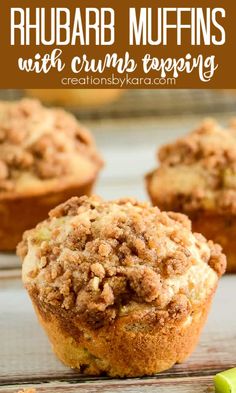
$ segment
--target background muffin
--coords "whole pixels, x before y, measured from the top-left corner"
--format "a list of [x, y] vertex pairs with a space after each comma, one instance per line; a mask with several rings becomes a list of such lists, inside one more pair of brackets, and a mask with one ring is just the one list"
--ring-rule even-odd
[[96, 197], [73, 198], [51, 211], [49, 218], [34, 229], [25, 233], [24, 238], [18, 248], [18, 253], [23, 261], [22, 274], [24, 284], [28, 291], [39, 319], [50, 339], [55, 353], [65, 364], [86, 374], [99, 374], [104, 372], [112, 376], [136, 376], [155, 373], [167, 369], [177, 362], [182, 362], [194, 349], [207, 315], [218, 280], [225, 268], [225, 258], [219, 246], [207, 241], [200, 235], [192, 233], [190, 221], [185, 216], [175, 213], [160, 212], [158, 208], [131, 200], [122, 200], [111, 202], [106, 202]]
[[192, 221], [193, 230], [203, 233], [205, 237], [221, 244], [227, 257], [228, 271], [236, 271], [236, 244], [235, 240], [236, 232], [236, 129], [234, 121], [228, 129], [223, 129], [213, 121], [209, 120], [204, 122], [200, 128], [175, 142], [162, 147], [159, 151], [160, 166], [146, 177], [148, 191], [153, 204], [164, 210], [172, 210], [187, 214]]
[[59, 109], [46, 109], [38, 101], [25, 99], [17, 102], [0, 102], [0, 213], [1, 217], [0, 230], [0, 250], [11, 250], [15, 248], [25, 230], [30, 228], [46, 217], [49, 210], [72, 195], [78, 195], [89, 194], [102, 164], [102, 160], [96, 150], [92, 137], [77, 121], [73, 116]]
[[69, 106], [79, 107], [95, 107], [107, 104], [114, 101], [124, 92], [118, 89], [33, 89], [29, 89], [25, 91], [29, 96], [38, 98], [39, 99], [46, 103], [50, 103]]

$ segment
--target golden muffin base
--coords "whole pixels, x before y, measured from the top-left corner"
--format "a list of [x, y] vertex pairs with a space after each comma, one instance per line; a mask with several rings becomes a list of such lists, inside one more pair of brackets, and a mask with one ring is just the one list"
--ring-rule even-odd
[[167, 321], [163, 326], [155, 322], [155, 318], [150, 316], [149, 320], [143, 315], [137, 319], [132, 313], [126, 316], [119, 317], [114, 323], [96, 330], [87, 327], [74, 317], [64, 317], [49, 310], [45, 311], [38, 301], [37, 296], [31, 295], [32, 301], [39, 320], [48, 336], [55, 354], [67, 366], [77, 369], [81, 373], [88, 375], [95, 375], [106, 374], [112, 377], [135, 377], [154, 374], [170, 368], [176, 363], [181, 363], [191, 354], [197, 344], [200, 333], [207, 317], [214, 291], [214, 289], [205, 302], [193, 310], [191, 320], [187, 319], [183, 322]]
[[202, 233], [206, 238], [210, 240], [221, 245], [225, 254], [227, 258], [227, 272], [236, 273], [236, 217], [232, 215], [224, 214], [216, 214], [204, 212], [200, 212], [197, 214], [188, 214], [192, 222], [193, 231]]
[[34, 195], [14, 196], [0, 199], [0, 215], [1, 219], [0, 224], [0, 251], [14, 251], [17, 245], [20, 241], [25, 230], [31, 229], [44, 219], [46, 219], [50, 210], [59, 204], [65, 201], [72, 196], [77, 196], [90, 195], [96, 179], [95, 177], [80, 185], [62, 186], [60, 190], [56, 189], [47, 193], [38, 195], [35, 193]]

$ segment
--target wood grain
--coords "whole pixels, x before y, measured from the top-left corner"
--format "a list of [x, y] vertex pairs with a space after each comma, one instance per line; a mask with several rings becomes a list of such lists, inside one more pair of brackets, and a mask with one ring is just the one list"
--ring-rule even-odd
[[56, 382], [31, 385], [8, 386], [0, 387], [0, 393], [16, 393], [20, 388], [33, 387], [36, 389], [37, 393], [79, 393], [77, 392], [86, 393], [179, 393], [177, 392], [186, 393], [208, 393], [213, 392], [213, 384], [212, 377], [195, 377], [191, 378], [165, 379], [160, 380], [157, 378], [124, 380], [102, 381], [79, 383], [70, 383]]

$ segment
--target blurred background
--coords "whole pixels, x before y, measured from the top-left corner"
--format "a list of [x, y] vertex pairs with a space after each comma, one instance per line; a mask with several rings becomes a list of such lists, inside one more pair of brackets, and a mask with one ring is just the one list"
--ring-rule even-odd
[[232, 90], [147, 90], [98, 90], [30, 90], [26, 91], [20, 90], [0, 90], [0, 99], [17, 99], [25, 95], [36, 96], [45, 102], [65, 106], [72, 111], [82, 120], [92, 120], [158, 117], [192, 115], [204, 114], [209, 115], [222, 114], [235, 112], [236, 108], [236, 91]]
[[95, 192], [105, 198], [110, 199], [127, 196], [133, 196], [143, 200], [147, 199], [144, 181], [144, 175], [157, 165], [156, 152], [159, 146], [192, 130], [205, 118], [214, 117], [223, 125], [227, 124], [230, 119], [236, 115], [236, 92], [232, 90], [105, 90], [78, 90], [0, 90], [0, 98], [6, 100], [17, 99], [26, 95], [39, 98], [48, 105], [59, 105], [75, 114], [81, 122], [87, 126], [92, 132], [106, 163], [99, 180]]

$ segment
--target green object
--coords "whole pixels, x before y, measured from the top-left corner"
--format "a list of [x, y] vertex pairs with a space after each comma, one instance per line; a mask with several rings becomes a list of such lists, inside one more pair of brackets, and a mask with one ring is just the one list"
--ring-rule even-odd
[[236, 393], [236, 368], [232, 368], [234, 369], [227, 370], [218, 374], [214, 377], [215, 391], [217, 393]]

